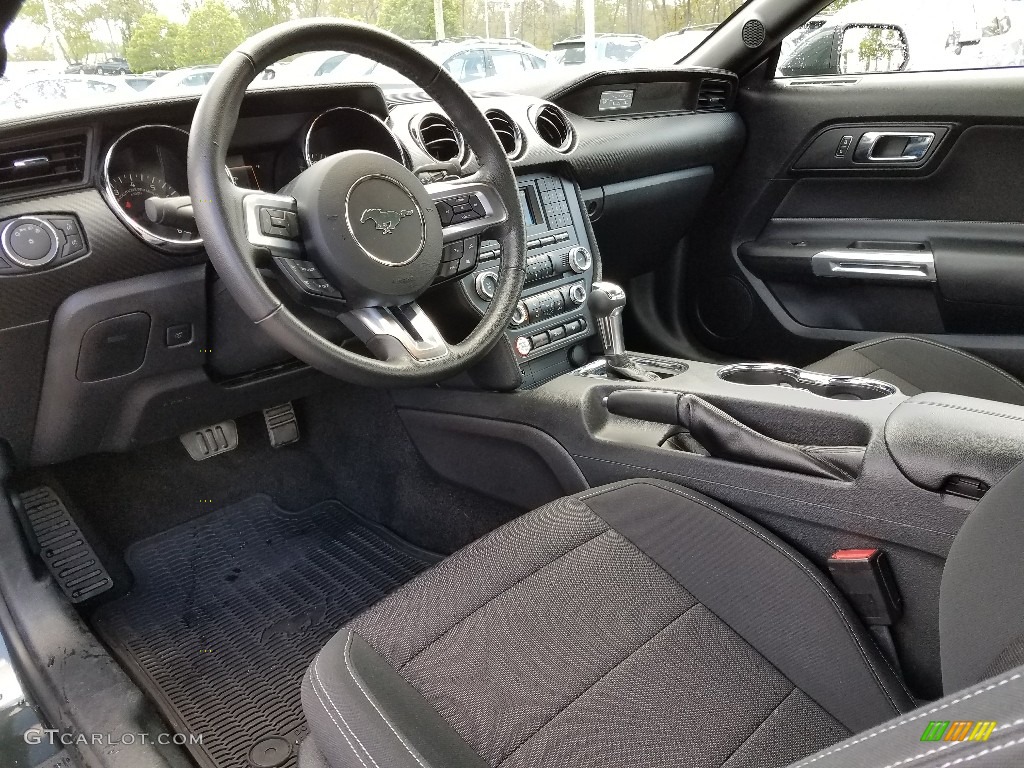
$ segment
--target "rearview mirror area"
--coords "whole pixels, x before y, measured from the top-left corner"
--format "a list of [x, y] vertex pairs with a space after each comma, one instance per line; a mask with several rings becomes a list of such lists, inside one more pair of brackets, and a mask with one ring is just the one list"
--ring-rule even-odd
[[901, 27], [893, 25], [871, 24], [852, 24], [843, 28], [838, 47], [838, 70], [840, 74], [852, 74], [897, 72], [905, 69], [909, 61], [909, 46], [906, 35]]

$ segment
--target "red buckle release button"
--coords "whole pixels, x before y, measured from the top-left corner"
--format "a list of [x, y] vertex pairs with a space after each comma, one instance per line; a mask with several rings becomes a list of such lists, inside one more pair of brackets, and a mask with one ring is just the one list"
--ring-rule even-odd
[[874, 549], [844, 549], [835, 551], [830, 557], [829, 560], [869, 560], [880, 550]]

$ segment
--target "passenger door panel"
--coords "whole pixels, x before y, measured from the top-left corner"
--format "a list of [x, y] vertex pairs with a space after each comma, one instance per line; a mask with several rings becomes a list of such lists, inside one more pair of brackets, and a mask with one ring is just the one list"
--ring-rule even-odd
[[686, 299], [688, 318], [708, 347], [742, 357], [806, 363], [844, 345], [886, 332], [922, 334], [978, 352], [1020, 374], [1024, 370], [1024, 105], [1017, 96], [1024, 81], [1018, 70], [976, 72], [903, 73], [846, 78], [841, 85], [818, 84], [818, 80], [766, 80], [760, 71], [748, 77], [736, 106], [748, 125], [748, 144], [716, 214], [692, 244], [687, 261]]

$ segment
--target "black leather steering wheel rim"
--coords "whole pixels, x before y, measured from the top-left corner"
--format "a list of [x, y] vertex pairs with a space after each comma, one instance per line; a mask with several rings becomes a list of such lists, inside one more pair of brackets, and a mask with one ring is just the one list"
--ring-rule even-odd
[[[522, 289], [526, 261], [525, 232], [515, 177], [505, 152], [480, 109], [444, 69], [398, 37], [368, 25], [336, 19], [319, 19], [282, 23], [247, 40], [225, 58], [210, 81], [198, 105], [191, 128], [188, 153], [188, 177], [196, 221], [214, 267], [245, 314], [293, 356], [330, 375], [352, 383], [383, 387], [432, 383], [460, 373], [484, 356], [500, 338], [511, 320]], [[402, 355], [388, 360], [368, 357], [337, 345], [312, 330], [284, 305], [266, 283], [259, 270], [268, 257], [248, 240], [242, 200], [250, 191], [235, 187], [225, 172], [227, 152], [234, 134], [247, 85], [267, 66], [289, 55], [319, 49], [346, 51], [376, 60], [418, 84], [455, 122], [479, 161], [480, 171], [468, 180], [490, 185], [506, 209], [504, 220], [494, 224], [487, 235], [500, 243], [502, 257], [497, 288], [488, 308], [474, 330], [460, 343], [448, 344], [445, 356], [425, 361]]]

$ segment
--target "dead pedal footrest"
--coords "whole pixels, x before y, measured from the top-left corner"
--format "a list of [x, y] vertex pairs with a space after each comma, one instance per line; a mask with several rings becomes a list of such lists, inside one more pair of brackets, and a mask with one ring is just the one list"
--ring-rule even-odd
[[39, 554], [64, 593], [72, 603], [79, 603], [109, 590], [113, 585], [113, 581], [57, 493], [48, 486], [42, 486], [20, 494], [23, 509], [40, 548]]

